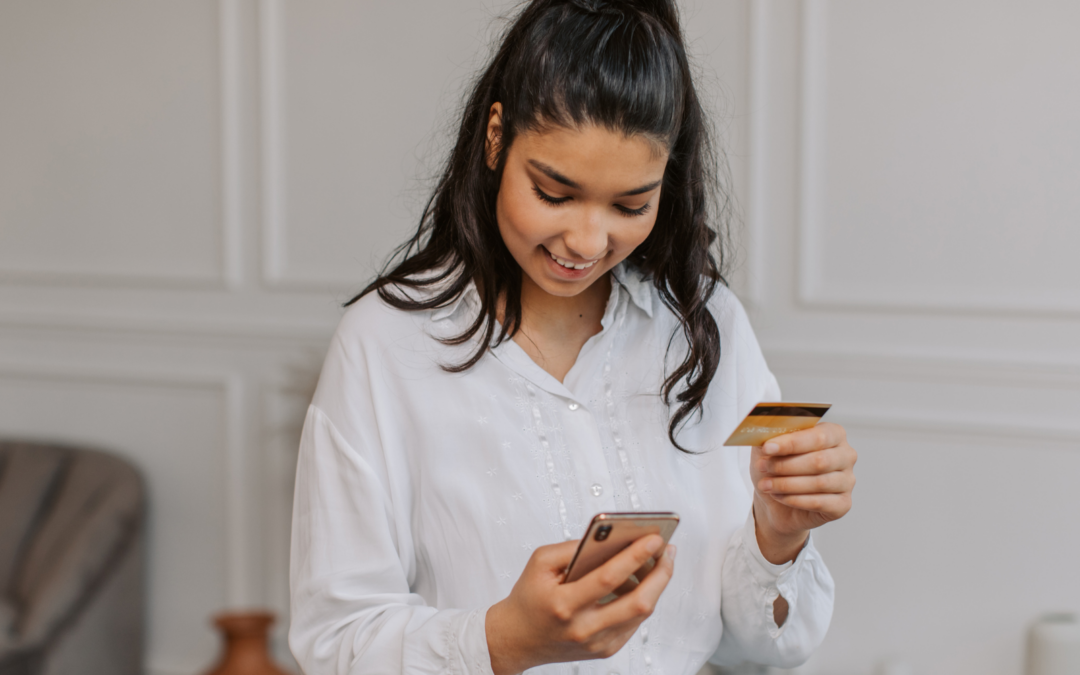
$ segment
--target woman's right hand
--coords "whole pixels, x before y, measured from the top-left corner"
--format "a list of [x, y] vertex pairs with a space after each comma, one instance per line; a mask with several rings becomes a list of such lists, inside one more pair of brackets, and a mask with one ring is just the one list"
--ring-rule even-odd
[[485, 629], [494, 675], [510, 675], [541, 664], [606, 658], [612, 656], [628, 641], [641, 623], [651, 615], [660, 596], [672, 576], [675, 547], [669, 546], [655, 567], [635, 589], [602, 606], [598, 602], [623, 584], [664, 545], [659, 535], [649, 535], [636, 541], [597, 569], [573, 583], [563, 583], [564, 573], [579, 545], [575, 540], [536, 549], [508, 597], [490, 608], [486, 614]]

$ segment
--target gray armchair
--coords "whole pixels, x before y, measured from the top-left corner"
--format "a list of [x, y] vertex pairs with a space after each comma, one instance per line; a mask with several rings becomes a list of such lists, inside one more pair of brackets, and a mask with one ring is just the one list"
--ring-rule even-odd
[[105, 453], [62, 446], [0, 441], [0, 675], [134, 675], [142, 671], [144, 611], [144, 531], [145, 492], [141, 477], [129, 463]]

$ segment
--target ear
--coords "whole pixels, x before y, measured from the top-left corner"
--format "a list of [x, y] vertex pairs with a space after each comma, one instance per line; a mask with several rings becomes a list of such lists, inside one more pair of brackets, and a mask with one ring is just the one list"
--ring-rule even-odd
[[500, 102], [494, 102], [490, 108], [485, 147], [485, 153], [489, 169], [495, 170], [497, 166], [497, 159], [502, 148], [501, 144], [503, 127], [502, 126], [502, 106]]

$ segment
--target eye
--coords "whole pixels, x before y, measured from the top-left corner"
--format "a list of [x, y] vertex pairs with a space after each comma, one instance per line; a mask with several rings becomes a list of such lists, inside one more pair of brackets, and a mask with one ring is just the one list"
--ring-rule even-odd
[[630, 217], [635, 217], [645, 215], [650, 209], [652, 203], [647, 203], [644, 205], [636, 209], [630, 209], [624, 206], [616, 204], [616, 209], [620, 211], [623, 216]]
[[539, 187], [534, 184], [532, 189], [540, 200], [549, 204], [555, 206], [565, 203], [571, 199], [570, 196], [558, 198], [551, 196], [543, 192]]

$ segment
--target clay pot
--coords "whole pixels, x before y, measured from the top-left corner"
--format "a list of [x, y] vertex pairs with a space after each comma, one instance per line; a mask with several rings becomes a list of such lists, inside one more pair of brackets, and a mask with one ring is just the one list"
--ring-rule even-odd
[[204, 675], [291, 675], [273, 663], [269, 654], [267, 632], [276, 617], [270, 612], [245, 612], [241, 613], [224, 613], [215, 617], [214, 622], [224, 636], [224, 651], [220, 662]]

